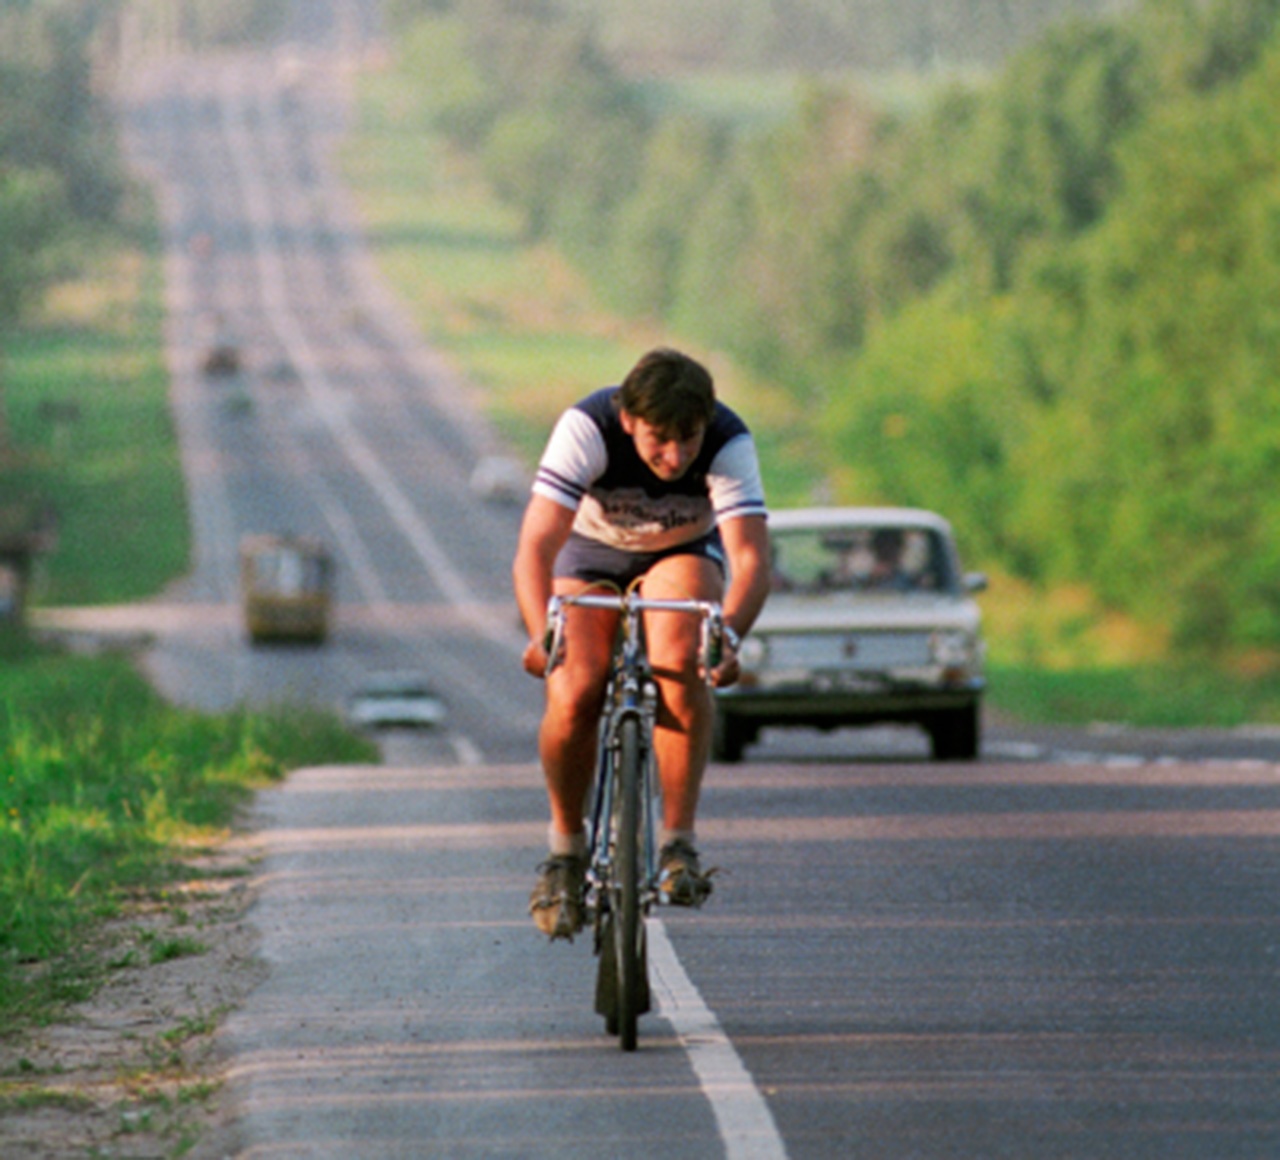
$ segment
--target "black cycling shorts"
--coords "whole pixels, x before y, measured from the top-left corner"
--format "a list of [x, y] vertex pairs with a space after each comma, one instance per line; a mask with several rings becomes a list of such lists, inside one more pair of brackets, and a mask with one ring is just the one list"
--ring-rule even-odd
[[723, 576], [725, 572], [725, 554], [719, 531], [715, 529], [705, 535], [694, 540], [653, 552], [635, 552], [621, 549], [572, 533], [556, 559], [553, 573], [556, 579], [576, 579], [587, 583], [610, 581], [623, 590], [660, 560], [679, 555], [693, 555], [710, 560], [716, 564]]

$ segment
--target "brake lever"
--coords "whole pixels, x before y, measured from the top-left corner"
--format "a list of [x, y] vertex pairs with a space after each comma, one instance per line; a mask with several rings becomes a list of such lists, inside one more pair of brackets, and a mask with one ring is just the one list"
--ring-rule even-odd
[[549, 676], [564, 659], [564, 625], [565, 619], [563, 601], [560, 596], [554, 595], [548, 601], [547, 620], [543, 638], [543, 649], [547, 657], [547, 664], [544, 675]]
[[723, 616], [719, 609], [710, 609], [702, 619], [700, 650], [705, 659], [704, 679], [710, 682], [713, 672], [722, 664], [724, 653], [724, 627]]

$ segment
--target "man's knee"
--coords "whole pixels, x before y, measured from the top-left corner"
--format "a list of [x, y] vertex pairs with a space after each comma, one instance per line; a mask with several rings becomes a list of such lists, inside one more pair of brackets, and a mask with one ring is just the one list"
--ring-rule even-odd
[[560, 722], [571, 731], [592, 726], [598, 720], [603, 705], [604, 683], [589, 673], [564, 669], [555, 674], [556, 678], [548, 683], [547, 693], [546, 718]]
[[692, 680], [675, 680], [659, 682], [659, 701], [658, 712], [660, 725], [681, 730], [702, 725], [708, 722], [712, 711], [711, 695], [704, 682], [699, 678]]

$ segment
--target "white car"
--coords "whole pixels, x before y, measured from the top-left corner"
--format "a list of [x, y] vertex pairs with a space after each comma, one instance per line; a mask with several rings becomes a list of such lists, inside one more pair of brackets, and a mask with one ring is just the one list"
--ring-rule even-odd
[[403, 727], [434, 727], [444, 722], [446, 714], [445, 705], [421, 673], [413, 671], [379, 673], [372, 677], [350, 698], [348, 716], [353, 725], [364, 728]]
[[531, 482], [528, 473], [520, 462], [513, 457], [501, 455], [489, 455], [481, 458], [476, 464], [469, 479], [469, 486], [476, 495], [486, 500], [501, 503], [518, 503], [527, 498]]
[[763, 612], [740, 650], [742, 677], [735, 686], [717, 691], [717, 711], [712, 750], [715, 760], [738, 761], [763, 726], [810, 726], [825, 729], [888, 722], [917, 724], [928, 733], [935, 760], [970, 760], [978, 756], [985, 652], [974, 594], [987, 586], [984, 575], [962, 573], [950, 525], [939, 515], [915, 508], [798, 508], [771, 512], [769, 527], [773, 558], [773, 587]]

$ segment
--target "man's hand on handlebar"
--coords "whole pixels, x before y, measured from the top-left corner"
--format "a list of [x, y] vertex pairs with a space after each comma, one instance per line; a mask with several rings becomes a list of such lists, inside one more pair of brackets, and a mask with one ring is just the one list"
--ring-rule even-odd
[[739, 649], [742, 642], [735, 630], [725, 622], [719, 604], [696, 601], [637, 600], [629, 604], [630, 596], [599, 594], [579, 595], [575, 597], [552, 596], [548, 604], [546, 628], [541, 636], [530, 640], [523, 653], [522, 663], [526, 673], [543, 679], [563, 661], [565, 644], [565, 603], [607, 608], [630, 608], [632, 618], [638, 609], [653, 609], [697, 613], [703, 617], [701, 641], [699, 648], [700, 672], [712, 687], [722, 688], [733, 685], [740, 677]]
[[522, 661], [524, 670], [529, 674], [538, 678], [544, 678], [546, 674], [548, 665], [548, 656], [544, 641], [538, 637], [528, 643], [524, 651]]
[[720, 664], [711, 671], [711, 683], [713, 687], [718, 688], [728, 687], [736, 683], [740, 675], [740, 665], [736, 651], [726, 644]]
[[524, 652], [522, 661], [525, 672], [543, 680], [564, 658], [564, 608], [560, 598], [553, 595], [548, 604], [546, 625], [541, 636], [530, 640]]
[[713, 649], [718, 658], [708, 675], [708, 681], [715, 688], [731, 687], [740, 677], [740, 667], [738, 652], [741, 642], [736, 632], [727, 624], [718, 618]]

